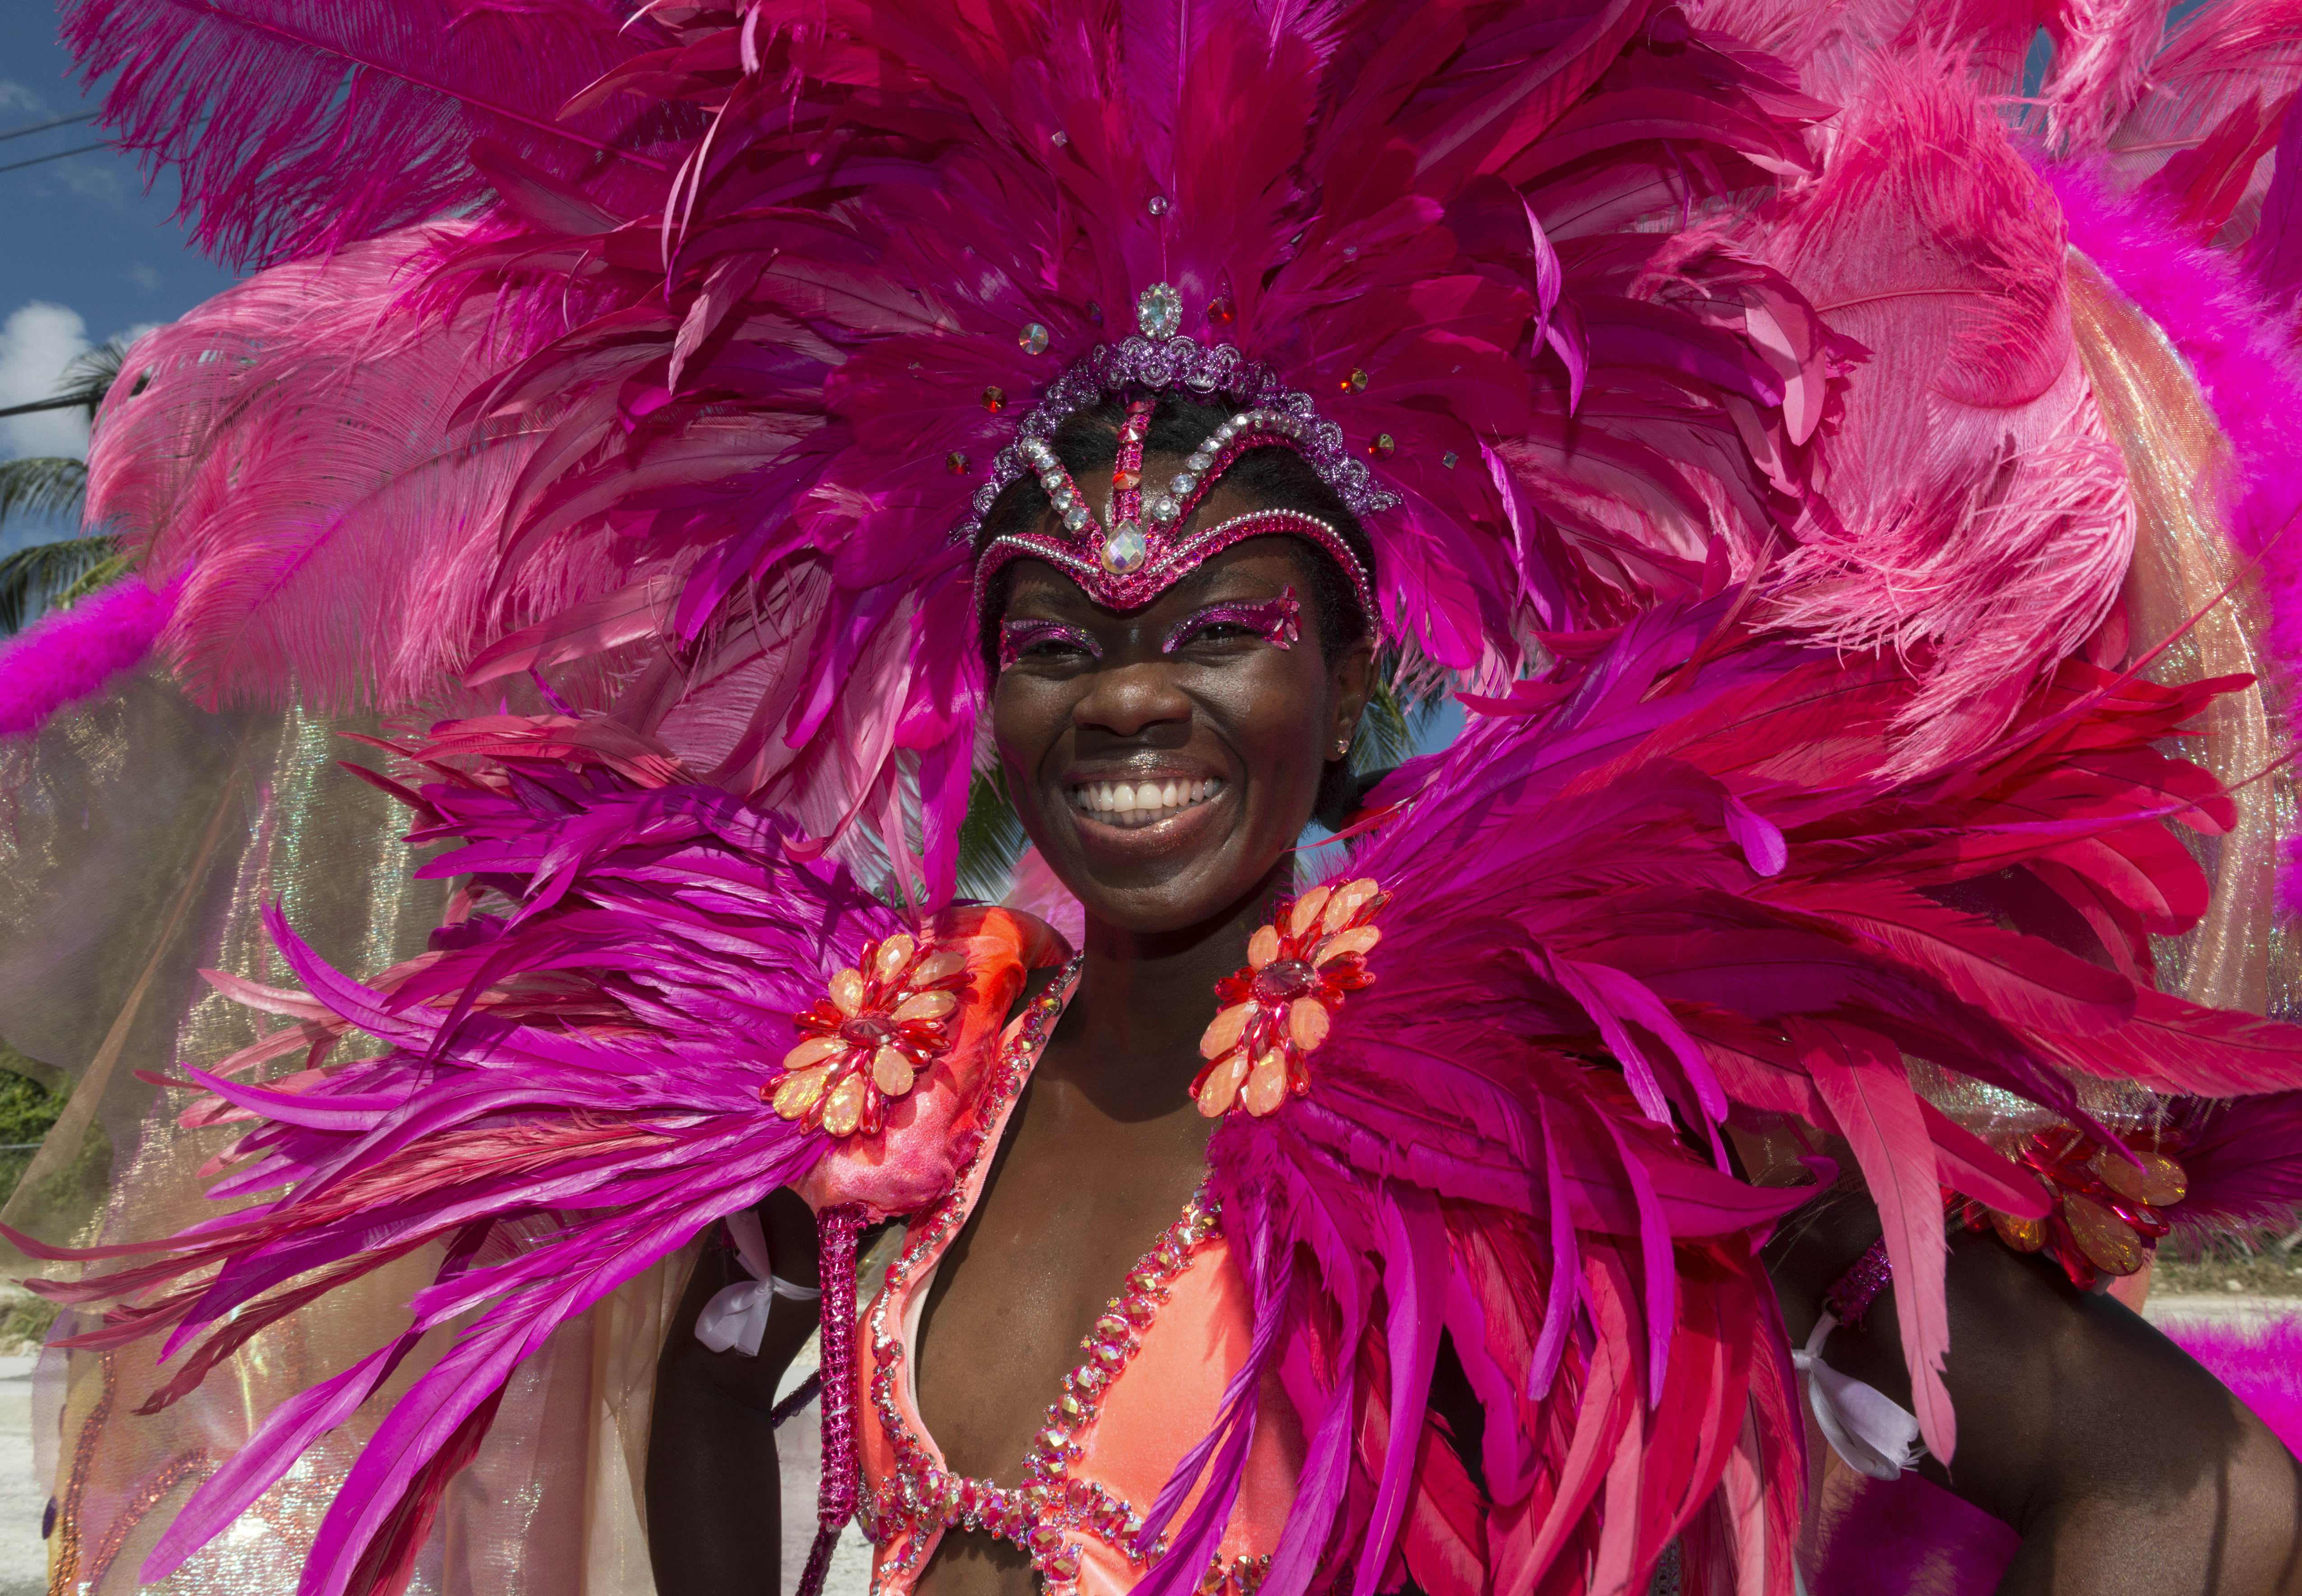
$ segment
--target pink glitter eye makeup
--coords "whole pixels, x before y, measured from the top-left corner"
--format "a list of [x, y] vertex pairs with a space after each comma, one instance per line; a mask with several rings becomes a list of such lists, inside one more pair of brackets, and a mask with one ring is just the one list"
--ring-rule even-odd
[[1275, 599], [1254, 602], [1226, 602], [1209, 605], [1189, 615], [1170, 630], [1161, 643], [1162, 654], [1172, 654], [1200, 634], [1221, 625], [1247, 628], [1280, 651], [1291, 649], [1300, 637], [1300, 604], [1291, 585]]
[[997, 667], [1004, 673], [1033, 650], [1049, 643], [1077, 648], [1092, 659], [1100, 659], [1103, 651], [1094, 637], [1083, 630], [1061, 622], [1034, 618], [1012, 618], [1002, 621]]

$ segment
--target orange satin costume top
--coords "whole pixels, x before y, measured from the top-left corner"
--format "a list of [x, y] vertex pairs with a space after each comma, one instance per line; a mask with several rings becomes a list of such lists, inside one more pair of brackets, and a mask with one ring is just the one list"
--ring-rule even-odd
[[[1248, 1357], [1252, 1326], [1250, 1291], [1203, 1196], [1130, 1272], [1111, 1313], [1097, 1323], [1061, 1392], [1018, 1393], [1017, 1400], [1057, 1399], [1014, 1487], [953, 1476], [919, 1416], [913, 1372], [920, 1321], [937, 1268], [978, 1201], [1017, 1096], [1037, 1058], [1044, 1030], [1028, 1013], [1007, 1029], [978, 1152], [943, 1205], [912, 1227], [858, 1335], [860, 1437], [866, 1530], [875, 1542], [873, 1596], [907, 1596], [948, 1528], [989, 1532], [1025, 1548], [1051, 1596], [1118, 1596], [1139, 1581], [1155, 1560], [1131, 1557], [1133, 1536], [1185, 1453], [1214, 1425], [1227, 1382]], [[1267, 1400], [1219, 1558], [1198, 1589], [1243, 1596], [1259, 1582], [1295, 1496], [1299, 1452], [1275, 1422], [1292, 1415], [1282, 1399]], [[1197, 1486], [1174, 1519], [1179, 1523], [1199, 1495]]]

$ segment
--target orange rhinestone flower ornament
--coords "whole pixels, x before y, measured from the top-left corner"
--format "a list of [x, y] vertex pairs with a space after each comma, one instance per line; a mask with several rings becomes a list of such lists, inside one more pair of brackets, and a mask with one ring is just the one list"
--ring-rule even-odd
[[2029, 1219], [2006, 1214], [1969, 1199], [1957, 1212], [1970, 1229], [1989, 1228], [2018, 1252], [2045, 1252], [2059, 1263], [2074, 1286], [2090, 1289], [2100, 1273], [2121, 1278], [2138, 1272], [2148, 1258], [2150, 1246], [2173, 1228], [2164, 1212], [2187, 1196], [2189, 1176], [2166, 1146], [2141, 1139], [2127, 1153], [2093, 1139], [2072, 1127], [2060, 1126], [2027, 1136], [2012, 1155], [2044, 1183], [2053, 1205], [2046, 1218]]
[[1217, 983], [1215, 992], [1224, 1004], [1202, 1037], [1199, 1049], [1207, 1062], [1191, 1088], [1201, 1113], [1214, 1119], [1239, 1105], [1260, 1118], [1310, 1089], [1305, 1058], [1323, 1043], [1347, 994], [1372, 984], [1365, 960], [1382, 935], [1372, 920], [1388, 899], [1374, 879], [1361, 878], [1333, 887], [1317, 886], [1286, 905], [1249, 940], [1248, 967]]
[[958, 950], [920, 945], [910, 934], [899, 933], [863, 947], [857, 967], [840, 970], [830, 979], [828, 995], [793, 1017], [802, 1038], [782, 1060], [781, 1074], [762, 1087], [761, 1094], [780, 1117], [840, 1137], [876, 1134], [884, 1127], [886, 1105], [908, 1096], [916, 1081], [950, 1046], [949, 1024], [968, 986], [965, 960]]

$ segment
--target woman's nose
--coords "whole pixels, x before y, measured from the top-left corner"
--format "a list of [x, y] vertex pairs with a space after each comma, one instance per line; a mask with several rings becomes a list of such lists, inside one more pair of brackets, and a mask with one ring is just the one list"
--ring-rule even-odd
[[1174, 669], [1165, 663], [1144, 660], [1115, 665], [1093, 672], [1088, 691], [1077, 701], [1072, 715], [1076, 727], [1093, 727], [1122, 737], [1134, 737], [1161, 725], [1188, 725], [1192, 706], [1176, 681]]

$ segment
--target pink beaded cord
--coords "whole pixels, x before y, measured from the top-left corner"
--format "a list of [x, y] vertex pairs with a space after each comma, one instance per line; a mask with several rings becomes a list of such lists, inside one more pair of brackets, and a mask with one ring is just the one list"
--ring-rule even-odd
[[822, 1470], [819, 1495], [819, 1527], [798, 1591], [798, 1596], [820, 1596], [840, 1530], [856, 1514], [861, 1471], [854, 1401], [857, 1382], [856, 1345], [857, 1236], [863, 1223], [864, 1208], [852, 1203], [825, 1209], [818, 1217], [821, 1265], [820, 1341]]
[[1842, 1325], [1857, 1329], [1872, 1303], [1891, 1281], [1892, 1271], [1884, 1237], [1873, 1242], [1856, 1263], [1825, 1293], [1824, 1306]]

